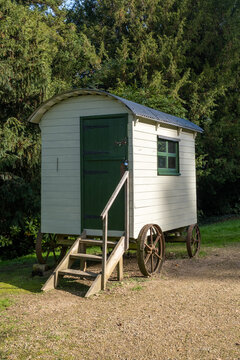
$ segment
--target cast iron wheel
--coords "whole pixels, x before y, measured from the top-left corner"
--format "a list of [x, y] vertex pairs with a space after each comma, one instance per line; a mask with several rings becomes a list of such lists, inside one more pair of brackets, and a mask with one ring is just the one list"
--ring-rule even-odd
[[187, 251], [190, 258], [193, 257], [198, 254], [199, 250], [200, 250], [201, 238], [200, 230], [197, 224], [193, 224], [189, 226], [187, 232], [187, 236], [186, 241]]
[[60, 262], [65, 255], [67, 251], [68, 247], [66, 246], [61, 245], [57, 244], [57, 235], [53, 234], [44, 234], [39, 231], [37, 237], [35, 250], [36, 248], [36, 254], [39, 264], [47, 264], [48, 258], [49, 260], [49, 256], [52, 252], [54, 259], [54, 263], [55, 265]]
[[158, 225], [154, 224], [146, 224], [141, 230], [138, 237], [137, 250], [137, 256], [139, 268], [141, 272], [144, 276], [151, 276], [156, 273], [160, 271], [164, 261], [165, 251], [165, 242], [163, 233], [161, 229]]

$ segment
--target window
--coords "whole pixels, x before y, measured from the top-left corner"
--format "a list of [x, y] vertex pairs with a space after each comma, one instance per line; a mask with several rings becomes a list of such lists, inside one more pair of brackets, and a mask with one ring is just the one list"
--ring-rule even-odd
[[158, 175], [180, 175], [179, 170], [179, 141], [177, 140], [158, 137], [158, 153], [157, 151], [158, 157]]

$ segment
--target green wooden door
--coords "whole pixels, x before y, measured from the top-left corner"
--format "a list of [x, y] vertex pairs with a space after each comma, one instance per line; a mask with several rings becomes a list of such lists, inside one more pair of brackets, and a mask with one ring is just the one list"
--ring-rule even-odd
[[[82, 117], [81, 120], [81, 187], [82, 219], [82, 229], [102, 229], [102, 222], [100, 215], [110, 197], [121, 178], [121, 167], [128, 156], [127, 151], [128, 147], [127, 136], [127, 124], [128, 114], [122, 114], [118, 115], [89, 117]], [[109, 213], [109, 230], [124, 230], [124, 189], [122, 189], [111, 209]]]

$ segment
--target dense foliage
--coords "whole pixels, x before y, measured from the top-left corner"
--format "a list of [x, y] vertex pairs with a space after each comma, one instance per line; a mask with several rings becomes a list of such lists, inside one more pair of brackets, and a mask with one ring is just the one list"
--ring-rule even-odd
[[[240, 212], [240, 123], [239, 86], [240, 63], [239, 59], [240, 45], [240, 0], [73, 0], [71, 9], [66, 8], [64, 0], [30, 1], [0, 0], [0, 99], [1, 105], [0, 122], [0, 202], [0, 249], [16, 249], [11, 243], [16, 237], [16, 242], [20, 239], [26, 249], [19, 249], [18, 254], [31, 248], [38, 223], [39, 205], [39, 136], [37, 128], [26, 123], [27, 117], [42, 101], [57, 93], [75, 86], [102, 88], [127, 98], [178, 116], [185, 117], [203, 127], [205, 132], [197, 138], [197, 158], [199, 211], [206, 215]], [[32, 233], [31, 247], [29, 241]]]

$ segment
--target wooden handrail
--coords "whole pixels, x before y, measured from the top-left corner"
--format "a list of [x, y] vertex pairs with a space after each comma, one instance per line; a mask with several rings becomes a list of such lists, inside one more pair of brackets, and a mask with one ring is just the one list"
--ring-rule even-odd
[[126, 171], [122, 177], [120, 181], [106, 205], [104, 209], [101, 214], [101, 215], [103, 222], [103, 237], [102, 260], [102, 271], [101, 286], [102, 290], [105, 290], [106, 286], [106, 273], [107, 253], [107, 248], [108, 226], [108, 213], [112, 205], [123, 186], [125, 183], [125, 247], [124, 245], [125, 251], [128, 249], [129, 245], [129, 171]]
[[104, 219], [104, 218], [108, 212], [116, 198], [124, 184], [129, 175], [129, 171], [125, 171], [125, 172], [116, 188], [115, 189], [109, 200], [101, 214], [102, 219]]

